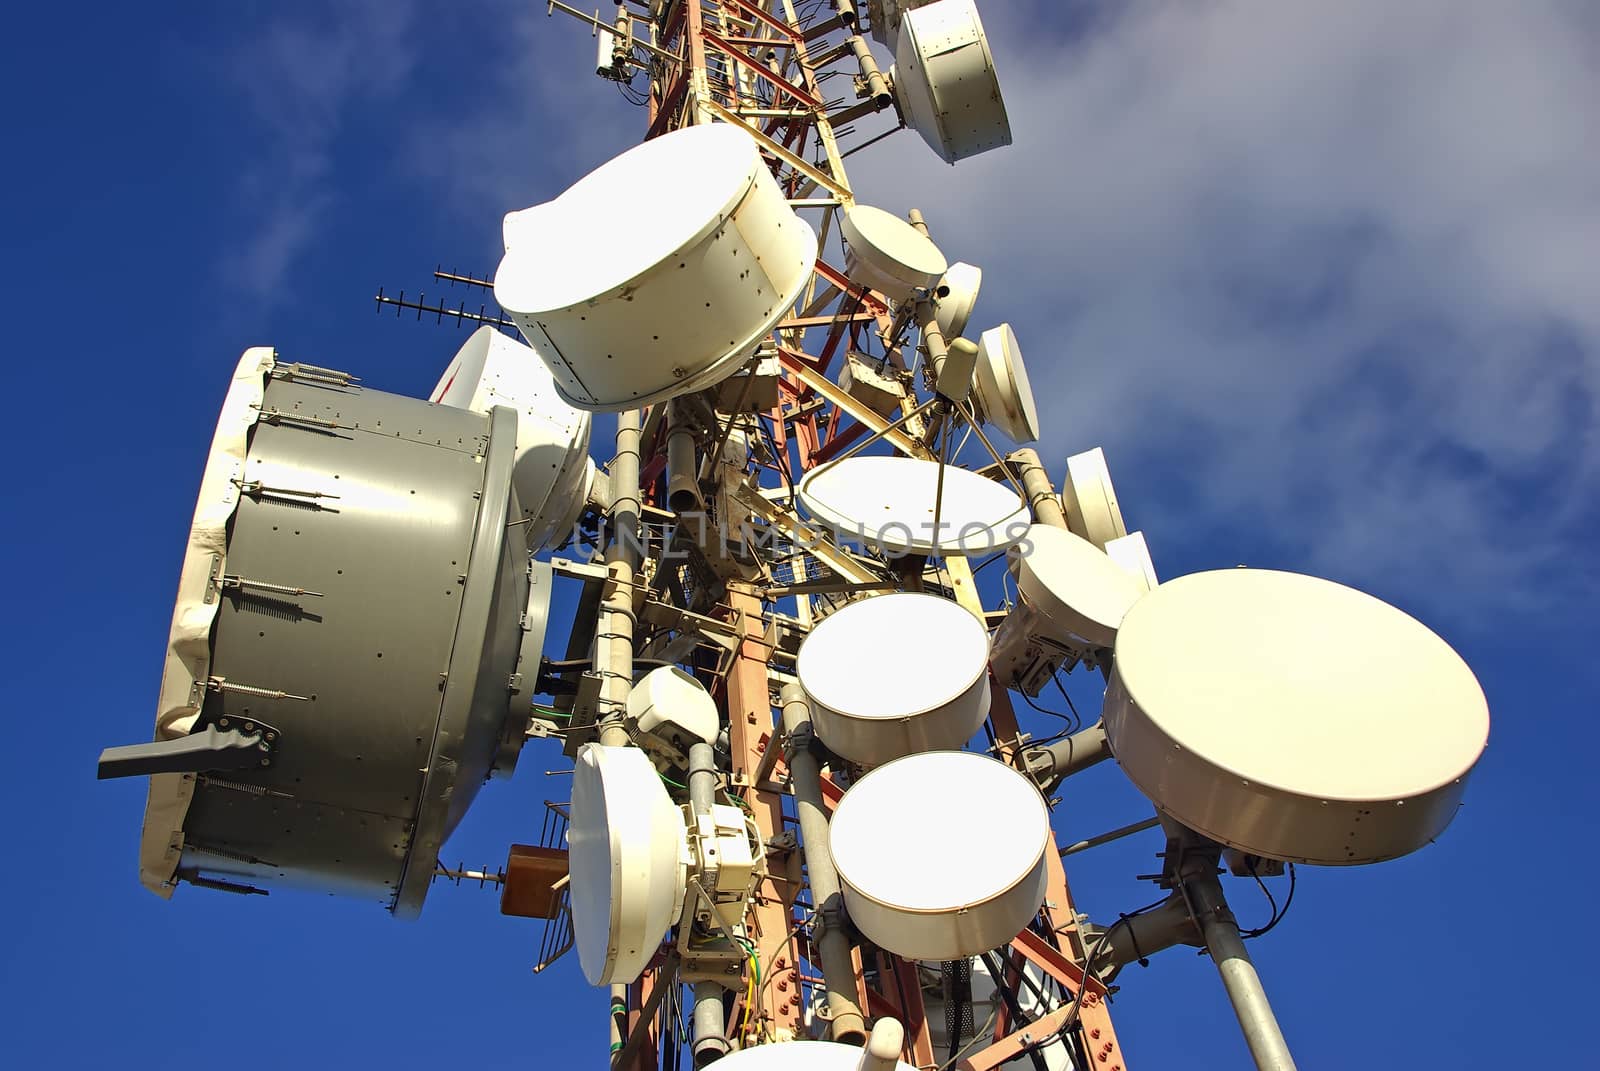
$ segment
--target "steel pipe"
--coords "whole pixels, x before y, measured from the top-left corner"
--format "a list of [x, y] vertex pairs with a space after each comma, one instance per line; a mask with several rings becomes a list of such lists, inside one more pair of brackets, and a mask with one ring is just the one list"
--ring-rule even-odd
[[850, 944], [843, 927], [843, 900], [839, 879], [828, 848], [828, 822], [823, 805], [818, 758], [808, 749], [812, 738], [811, 711], [807, 697], [798, 683], [790, 682], [781, 690], [782, 718], [785, 731], [785, 758], [789, 766], [802, 840], [802, 847], [813, 900], [820, 918], [820, 933], [816, 940], [822, 970], [833, 1041], [860, 1046], [866, 1039], [865, 1020], [855, 999], [856, 985]]
[[640, 531], [641, 500], [639, 483], [641, 414], [637, 409], [618, 413], [614, 461], [610, 467], [609, 482], [612, 498], [609, 514], [610, 540], [606, 549], [607, 589], [599, 614], [595, 648], [595, 665], [603, 675], [598, 715], [600, 743], [609, 746], [627, 746], [630, 742], [623, 724], [626, 701], [633, 682], [633, 646], [635, 622], [633, 596], [642, 550]]
[[[723, 1003], [723, 985], [708, 980], [695, 983], [693, 987], [693, 1053], [696, 1067], [702, 1067], [726, 1055], [731, 1049], [726, 1033], [726, 1014]], [[709, 743], [700, 742], [691, 745], [689, 753], [688, 786], [691, 809], [696, 816], [709, 814], [714, 804], [717, 771], [714, 750]]]
[[1010, 454], [1007, 459], [1016, 469], [1020, 477], [1025, 496], [1038, 523], [1068, 530], [1066, 514], [1037, 452], [1032, 449], [1021, 449]]
[[1184, 886], [1207, 948], [1218, 970], [1258, 1071], [1294, 1071], [1295, 1065], [1258, 974], [1248, 953], [1217, 877], [1208, 867], [1206, 873], [1187, 879]]

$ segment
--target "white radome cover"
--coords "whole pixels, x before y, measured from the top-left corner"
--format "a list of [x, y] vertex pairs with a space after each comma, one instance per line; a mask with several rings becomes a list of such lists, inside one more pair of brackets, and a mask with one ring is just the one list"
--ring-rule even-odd
[[1321, 864], [1356, 864], [1391, 858], [1420, 848], [1444, 829], [1459, 804], [1466, 778], [1487, 744], [1488, 704], [1472, 671], [1447, 643], [1409, 615], [1365, 593], [1326, 580], [1272, 570], [1234, 569], [1193, 574], [1166, 581], [1138, 601], [1124, 618], [1116, 642], [1103, 719], [1116, 757], [1132, 781], [1166, 813], [1216, 840], [1265, 857]]
[[1036, 404], [1019, 345], [1009, 322], [983, 332], [980, 338], [975, 383], [981, 406], [988, 420], [1019, 445], [1037, 441], [1039, 434], [1039, 420]]
[[803, 477], [796, 494], [807, 512], [845, 539], [870, 543], [898, 553], [985, 554], [1009, 548], [1022, 538], [1031, 522], [1027, 505], [1010, 487], [954, 466], [944, 466], [942, 500], [935, 539], [935, 503], [939, 493], [940, 462], [895, 456], [861, 455], [826, 464]]
[[683, 857], [686, 834], [681, 810], [674, 806], [648, 756], [638, 748], [590, 744], [581, 747], [576, 757], [568, 836], [571, 916], [581, 969], [591, 984], [630, 983], [639, 977], [681, 909], [686, 882]]
[[949, 292], [937, 301], [936, 322], [947, 343], [964, 334], [981, 289], [982, 271], [979, 267], [965, 262], [958, 262], [951, 265], [938, 285]]
[[840, 216], [840, 230], [846, 245], [846, 273], [854, 283], [870, 287], [894, 303], [905, 301], [917, 290], [932, 290], [949, 269], [946, 258], [931, 239], [906, 220], [882, 209], [860, 204], [847, 208]]
[[941, 751], [905, 757], [872, 770], [846, 792], [830, 822], [830, 848], [841, 881], [850, 918], [871, 941], [900, 955], [921, 960], [948, 960], [984, 952], [1007, 942], [1030, 923], [1044, 899], [1046, 882], [1045, 854], [1052, 842], [1048, 810], [1034, 782], [1010, 766], [973, 752]]
[[[228, 526], [241, 500], [238, 481], [243, 474], [251, 430], [260, 415], [268, 377], [276, 366], [276, 353], [270, 346], [246, 349], [236, 366], [218, 418], [203, 474], [181, 569], [155, 719], [155, 740], [169, 740], [187, 735], [200, 713], [195, 685], [210, 676], [211, 634], [221, 602], [210, 597], [212, 578], [227, 572]], [[194, 775], [172, 773], [151, 775], [141, 836], [139, 863], [141, 883], [165, 899], [171, 897], [183, 848], [183, 827], [194, 792]]]
[[797, 659], [797, 676], [812, 705], [814, 729], [824, 744], [842, 757], [860, 764], [877, 765], [913, 752], [959, 748], [979, 730], [990, 709], [988, 678], [989, 642], [986, 628], [971, 612], [949, 600], [923, 593], [895, 593], [870, 597], [840, 609], [815, 626], [802, 644]]
[[651, 733], [664, 724], [672, 723], [706, 744], [717, 739], [719, 729], [719, 714], [713, 698], [696, 678], [676, 666], [662, 666], [650, 671], [632, 688], [626, 701], [626, 714], [635, 721], [642, 732]]
[[589, 451], [592, 415], [567, 403], [557, 392], [549, 371], [528, 346], [487, 325], [474, 332], [455, 355], [429, 397], [432, 402], [487, 414], [496, 404], [516, 409], [518, 416], [513, 482], [525, 522], [524, 537], [534, 551], [560, 541], [568, 535], [587, 498], [596, 472]]
[[941, 158], [950, 163], [1011, 143], [1011, 133], [993, 58], [974, 0], [938, 0], [902, 14], [891, 77], [894, 82], [896, 99], [907, 125], [917, 130]]
[[1053, 639], [1068, 642], [1076, 638], [1099, 648], [1111, 648], [1124, 617], [1145, 591], [1141, 581], [1097, 547], [1072, 532], [1049, 525], [1035, 524], [1012, 552], [1021, 598], [1042, 617]]
[[[503, 228], [507, 249], [494, 281], [496, 299], [551, 371], [557, 391], [572, 405], [597, 412], [632, 408], [709, 387], [737, 371], [795, 301], [812, 275], [817, 251], [817, 233], [793, 211], [749, 134], [732, 124], [712, 123], [686, 127], [641, 143], [596, 169], [551, 201], [507, 216]], [[648, 190], [649, 210], [630, 210]]]
[[1102, 447], [1097, 447], [1069, 457], [1061, 494], [1062, 505], [1072, 531], [1101, 547], [1128, 534]]

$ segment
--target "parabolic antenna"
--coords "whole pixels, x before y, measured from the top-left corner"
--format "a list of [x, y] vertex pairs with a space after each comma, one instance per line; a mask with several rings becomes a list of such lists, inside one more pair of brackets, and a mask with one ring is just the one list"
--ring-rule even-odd
[[[748, 133], [728, 123], [690, 126], [647, 141], [604, 164], [552, 201], [506, 218], [505, 235], [509, 245], [495, 278], [495, 297], [551, 371], [557, 392], [573, 406], [598, 411], [629, 409], [709, 387], [736, 371], [794, 302], [812, 273], [817, 251], [816, 232], [795, 214]], [[618, 216], [619, 208], [636, 202], [643, 188], [649, 188], [649, 210]]]
[[522, 512], [524, 535], [530, 548], [536, 550], [566, 538], [587, 499], [596, 471], [589, 452], [592, 415], [565, 402], [555, 390], [550, 373], [529, 347], [486, 325], [472, 334], [450, 363], [429, 398], [437, 403], [485, 413], [498, 404], [518, 411], [517, 442], [513, 479]]
[[[1010, 547], [1022, 538], [1030, 523], [1026, 504], [1009, 487], [960, 468], [944, 466], [941, 498], [939, 462], [877, 455], [852, 457], [815, 469], [802, 480], [796, 493], [807, 512], [844, 538], [870, 543], [898, 553], [978, 555]], [[936, 500], [940, 500], [937, 539], [934, 529]]]
[[[717, 1061], [720, 1067], [729, 1071], [859, 1071], [862, 1065], [864, 1050], [859, 1047], [823, 1041], [793, 1041], [783, 1043], [760, 1045], [726, 1055]], [[897, 1061], [895, 1071], [917, 1071], [912, 1065]]]
[[1269, 570], [1236, 569], [1195, 574], [1167, 581], [1140, 600], [1122, 621], [1104, 708], [1105, 727], [1118, 761], [1135, 784], [1170, 816], [1216, 840], [1262, 857], [1321, 864], [1356, 864], [1394, 858], [1419, 848], [1441, 833], [1459, 806], [1466, 777], [1485, 747], [1489, 721], [1485, 696], [1470, 669], [1443, 640], [1405, 613], [1359, 591], [1317, 578]]
[[1070, 457], [1061, 495], [1070, 530], [1102, 548], [1111, 541], [1128, 535], [1102, 448], [1096, 448]]
[[936, 596], [917, 593], [896, 593], [864, 599], [833, 613], [814, 628], [800, 648], [797, 664], [798, 679], [812, 703], [815, 731], [827, 747], [852, 762], [874, 766], [916, 752], [958, 748], [975, 734], [989, 713], [988, 659], [989, 645], [986, 627], [961, 605]]
[[891, 302], [899, 303], [909, 299], [915, 291], [933, 289], [949, 267], [944, 255], [928, 237], [907, 221], [882, 209], [856, 204], [842, 212], [840, 227], [846, 246], [846, 274], [852, 281], [882, 293]]
[[681, 910], [686, 884], [683, 854], [686, 834], [682, 812], [674, 805], [648, 756], [638, 748], [585, 744], [576, 756], [568, 836], [571, 910], [575, 942], [584, 975], [592, 985], [630, 983], [637, 979]]
[[1111, 648], [1124, 616], [1145, 591], [1140, 581], [1101, 550], [1069, 531], [1039, 523], [1030, 528], [1023, 542], [1010, 551], [1014, 559], [1019, 594], [1024, 604], [1036, 613], [1033, 630], [1065, 644]]
[[1018, 343], [1009, 323], [985, 331], [980, 339], [974, 384], [980, 407], [987, 421], [993, 424], [1015, 443], [1024, 444], [1036, 441], [1039, 435], [1039, 421], [1034, 397]]
[[179, 880], [291, 886], [378, 899], [404, 918], [420, 912], [442, 843], [463, 816], [486, 776], [516, 754], [530, 693], [507, 690], [524, 642], [523, 614], [542, 622], [547, 585], [531, 597], [526, 547], [506, 537], [518, 508], [512, 481], [518, 415], [504, 406], [484, 414], [360, 388], [341, 374], [278, 363], [270, 348], [247, 350], [234, 376], [208, 457], [180, 579], [156, 724], [157, 742], [218, 731], [270, 727], [272, 750], [258, 767], [152, 775], [141, 852], [141, 877], [165, 897]]
[[1011, 143], [1011, 133], [993, 59], [974, 0], [939, 0], [902, 13], [892, 76], [897, 104], [906, 124], [916, 130], [948, 164]]
[[973, 752], [942, 751], [900, 758], [866, 774], [843, 796], [830, 823], [830, 844], [851, 921], [874, 943], [901, 956], [922, 960], [950, 960], [985, 952], [1008, 942], [1033, 919], [1045, 897], [1047, 852], [1051, 841], [1048, 810], [1035, 784], [1015, 769]]
[[965, 331], [981, 288], [982, 272], [979, 267], [963, 262], [950, 265], [939, 285], [945, 293], [937, 302], [936, 321], [942, 334], [947, 342], [961, 336]]

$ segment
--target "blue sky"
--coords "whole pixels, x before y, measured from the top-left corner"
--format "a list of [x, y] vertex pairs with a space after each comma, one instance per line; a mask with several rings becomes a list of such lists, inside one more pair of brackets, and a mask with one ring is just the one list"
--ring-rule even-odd
[[[1594, 406], [1600, 347], [1600, 149], [1592, 104], [1600, 98], [1600, 18], [1577, 0], [1006, 5], [983, 4], [1014, 124], [1014, 147], [947, 169], [908, 132], [850, 160], [862, 199], [896, 211], [922, 207], [947, 254], [985, 267], [978, 321], [1015, 325], [1050, 429], [1041, 448], [1054, 469], [1069, 452], [1105, 445], [1129, 522], [1145, 530], [1162, 576], [1242, 563], [1315, 572], [1368, 589], [1428, 621], [1480, 672], [1495, 723], [1462, 813], [1437, 846], [1372, 869], [1303, 871], [1293, 913], [1254, 949], [1302, 1068], [1540, 1065], [1584, 1052], [1593, 928], [1561, 915], [1597, 878], [1584, 820], [1593, 781], [1597, 484]], [[535, 979], [536, 926], [498, 917], [493, 894], [436, 887], [419, 924], [398, 924], [373, 905], [284, 893], [244, 900], [187, 889], [165, 904], [137, 887], [135, 857], [143, 784], [94, 782], [95, 752], [148, 732], [184, 533], [215, 413], [238, 352], [262, 343], [401, 393], [425, 393], [465, 333], [374, 316], [374, 289], [426, 288], [434, 264], [491, 273], [502, 213], [546, 198], [639, 137], [642, 115], [588, 72], [593, 45], [576, 23], [546, 19], [539, 3], [326, 3], [25, 6], [9, 14], [0, 73], [8, 92], [2, 278], [11, 313], [6, 550], [12, 563], [15, 748], [4, 790], [14, 827], [0, 966], [5, 1051], [20, 1066], [145, 1066], [224, 1057], [236, 1067], [471, 1060], [482, 1066], [600, 1066], [604, 1001], [568, 962]], [[1116, 1020], [1133, 1068], [1242, 1066], [1246, 1054], [1208, 962], [1177, 949], [1123, 975]], [[491, 784], [445, 855], [495, 865], [509, 841], [535, 837], [542, 799], [565, 797], [551, 757], [531, 749], [511, 784]], [[1079, 857], [1070, 873], [1083, 910], [1104, 919], [1148, 901], [1158, 842], [1147, 835]], [[1105, 766], [1069, 783], [1057, 825], [1068, 841], [1144, 816], [1146, 804]], [[1266, 909], [1238, 885], [1229, 890], [1245, 919]]]

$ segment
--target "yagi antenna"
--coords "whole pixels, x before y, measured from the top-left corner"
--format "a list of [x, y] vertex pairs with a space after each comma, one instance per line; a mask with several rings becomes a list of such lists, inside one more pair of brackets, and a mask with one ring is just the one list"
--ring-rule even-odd
[[397, 297], [387, 296], [381, 286], [375, 297], [377, 311], [381, 313], [386, 305], [395, 308], [397, 317], [405, 310], [415, 310], [419, 322], [425, 312], [434, 314], [436, 323], [443, 323], [446, 318], [452, 318], [458, 327], [465, 323], [484, 324], [514, 330], [517, 326], [515, 322], [502, 316], [487, 314], [487, 304], [481, 304], [476, 312], [466, 310], [464, 300], [454, 310], [442, 304], [427, 304], [425, 293], [419, 293], [417, 301], [408, 300], [403, 289]]
[[493, 280], [485, 278], [478, 278], [469, 273], [465, 274], [443, 271], [441, 266], [436, 266], [433, 275], [435, 279], [449, 283], [453, 286], [457, 284], [462, 284], [472, 287], [476, 287], [493, 291]]

